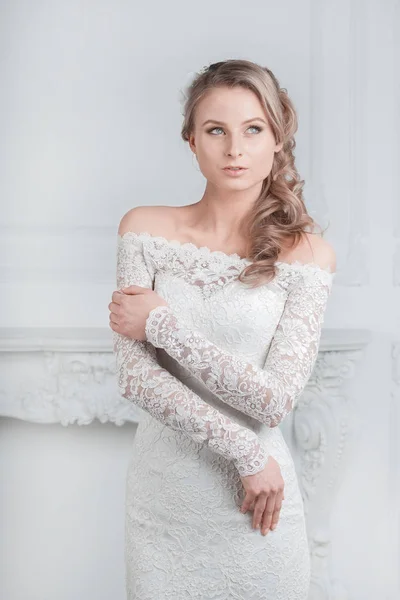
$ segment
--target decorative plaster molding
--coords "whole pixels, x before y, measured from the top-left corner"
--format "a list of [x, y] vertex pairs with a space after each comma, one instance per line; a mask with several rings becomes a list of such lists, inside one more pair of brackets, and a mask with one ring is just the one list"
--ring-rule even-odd
[[[341, 393], [342, 384], [345, 379], [350, 379], [354, 373], [355, 364], [361, 357], [362, 352], [324, 352], [319, 357], [312, 376], [294, 414], [294, 435], [300, 458], [303, 496], [306, 514], [315, 496], [319, 493], [327, 494], [325, 507], [332, 498], [331, 494], [334, 487], [351, 426], [351, 418], [348, 406], [348, 398]], [[322, 482], [322, 470], [326, 476]]]
[[142, 409], [120, 396], [117, 388], [115, 370], [115, 359], [112, 353], [112, 330], [100, 328], [17, 328], [11, 329], [2, 328], [0, 332], [0, 352], [2, 359], [0, 366], [1, 381], [0, 388], [0, 416], [12, 417], [35, 423], [51, 423], [87, 425], [97, 418], [101, 423], [110, 422], [121, 425], [127, 422], [139, 422], [143, 413]]
[[329, 566], [332, 535], [330, 527], [330, 517], [339, 488], [344, 474], [350, 447], [354, 420], [351, 401], [343, 389], [343, 383], [353, 377], [356, 363], [361, 359], [362, 351], [328, 351], [320, 354], [312, 376], [302, 397], [297, 410], [293, 414], [295, 444], [297, 451], [295, 455], [299, 466], [298, 472], [307, 519], [307, 527], [312, 565], [312, 578], [309, 600], [333, 599], [333, 586], [329, 574]]
[[[96, 418], [103, 423], [107, 421], [120, 425], [127, 421], [138, 422], [143, 414], [142, 410], [119, 395], [116, 384], [114, 357], [112, 353], [112, 338], [110, 330], [99, 328], [47, 328], [42, 329], [34, 328], [2, 328], [0, 332], [0, 352], [3, 358], [0, 364], [1, 383], [0, 388], [0, 416], [8, 416], [39, 423], [59, 423], [66, 425], [71, 423], [88, 424]], [[339, 330], [333, 331], [325, 330], [321, 342], [321, 350], [334, 348], [351, 347], [364, 341], [363, 332]]]
[[[83, 352], [45, 351], [40, 353], [20, 352], [12, 355], [12, 377], [8, 363], [1, 363], [2, 385], [0, 391], [0, 415], [12, 417], [35, 423], [59, 423], [65, 426], [70, 424], [87, 425], [97, 418], [101, 423], [110, 422], [120, 426], [127, 421], [139, 423], [141, 416], [141, 409], [119, 395], [116, 384], [114, 357], [110, 352]], [[25, 373], [22, 380], [20, 373]]]
[[351, 447], [354, 418], [351, 399], [346, 392], [345, 383], [354, 377], [357, 362], [362, 358], [364, 348], [369, 339], [369, 335], [358, 336], [358, 340], [338, 340], [345, 332], [337, 330], [336, 347], [332, 339], [330, 346], [319, 352], [316, 364], [305, 391], [299, 400], [295, 410], [285, 419], [286, 438], [295, 463], [303, 498], [312, 566], [312, 573], [309, 600], [327, 600], [345, 597], [345, 590], [340, 583], [331, 581], [329, 571], [332, 534], [330, 528], [330, 516], [344, 473]]

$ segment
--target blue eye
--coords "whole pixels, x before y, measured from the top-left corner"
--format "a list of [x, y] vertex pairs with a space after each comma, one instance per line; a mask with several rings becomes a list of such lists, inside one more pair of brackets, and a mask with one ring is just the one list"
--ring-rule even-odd
[[[262, 131], [262, 128], [258, 126], [256, 126], [252, 125], [254, 126], [249, 126], [248, 130], [249, 129], [256, 129], [258, 133]], [[211, 133], [216, 130], [221, 130], [222, 132], [222, 128], [220, 127], [215, 127], [209, 130], [206, 132]]]
[[253, 129], [257, 129], [259, 133], [261, 130], [262, 132], [262, 128], [258, 126], [250, 126], [249, 129], [251, 128]]

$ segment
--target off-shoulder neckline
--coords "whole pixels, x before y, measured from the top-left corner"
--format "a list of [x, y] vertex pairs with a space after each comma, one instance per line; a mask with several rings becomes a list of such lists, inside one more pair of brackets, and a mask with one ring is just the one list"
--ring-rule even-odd
[[[129, 238], [147, 238], [183, 251], [188, 251], [226, 259], [230, 259], [235, 262], [251, 264], [256, 261], [243, 257], [236, 253], [227, 253], [221, 250], [212, 250], [207, 246], [198, 246], [191, 242], [185, 242], [173, 239], [169, 239], [162, 236], [152, 234], [146, 231], [137, 232], [131, 231], [127, 231], [123, 234], [117, 234], [118, 241], [122, 241]], [[303, 263], [298, 260], [291, 263], [283, 261], [275, 261], [274, 265], [284, 268], [310, 268], [313, 270], [321, 271], [332, 277], [336, 275], [329, 266], [325, 268], [314, 262]]]

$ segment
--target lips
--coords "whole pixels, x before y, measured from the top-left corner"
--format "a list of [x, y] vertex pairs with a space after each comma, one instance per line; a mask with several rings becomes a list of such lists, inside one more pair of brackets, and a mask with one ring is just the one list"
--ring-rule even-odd
[[234, 169], [234, 168], [225, 167], [223, 170], [225, 171], [225, 174], [232, 178], [237, 178], [244, 174], [246, 172], [247, 168], [238, 168]]

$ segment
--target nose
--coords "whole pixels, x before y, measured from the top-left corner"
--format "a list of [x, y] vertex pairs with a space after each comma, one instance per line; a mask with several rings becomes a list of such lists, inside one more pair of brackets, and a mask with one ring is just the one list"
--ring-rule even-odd
[[226, 152], [227, 156], [230, 156], [234, 158], [237, 157], [242, 156], [243, 152], [242, 154], [241, 142], [238, 135], [237, 136], [232, 135], [227, 137], [226, 148]]

